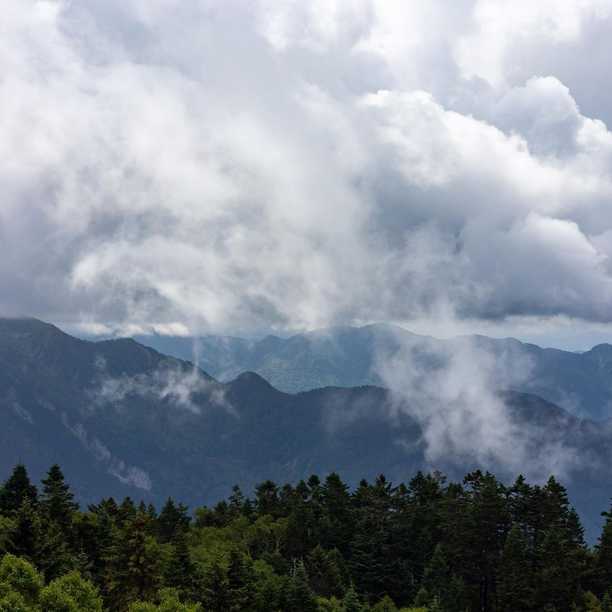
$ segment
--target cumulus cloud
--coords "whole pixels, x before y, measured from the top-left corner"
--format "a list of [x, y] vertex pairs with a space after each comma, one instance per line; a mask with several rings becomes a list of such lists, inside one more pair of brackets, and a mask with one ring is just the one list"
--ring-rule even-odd
[[597, 85], [607, 73], [612, 2], [601, 0], [559, 3], [498, 0], [414, 3], [362, 0], [358, 2], [200, 2], [111, 0], [74, 3], [61, 0], [6, 0], [0, 29], [0, 168], [1, 314], [29, 314], [90, 329], [171, 329], [232, 332], [316, 327], [329, 324], [387, 320], [408, 322], [421, 318], [505, 322], [515, 318], [576, 319], [607, 325], [612, 319], [611, 233], [612, 157], [608, 93]]

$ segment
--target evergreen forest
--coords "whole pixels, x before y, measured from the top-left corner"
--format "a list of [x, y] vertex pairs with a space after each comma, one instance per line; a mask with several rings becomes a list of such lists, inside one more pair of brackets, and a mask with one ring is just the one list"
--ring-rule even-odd
[[553, 476], [543, 485], [530, 484], [520, 475], [512, 485], [503, 484], [492, 473], [472, 472], [460, 483], [448, 481], [441, 473], [417, 473], [408, 483], [394, 484], [381, 475], [373, 482], [363, 481], [352, 491], [335, 472], [322, 479], [315, 475], [294, 485], [264, 481], [249, 495], [235, 487], [231, 496], [212, 507], [189, 508], [170, 497], [160, 509], [131, 499], [104, 498], [84, 509], [80, 508], [59, 466], [53, 465], [38, 487], [31, 482], [24, 465], [17, 465], [0, 490], [0, 612], [244, 612], [551, 612], [612, 611], [612, 512], [604, 512], [604, 526], [595, 547], [586, 545], [579, 516], [570, 504], [565, 488]]

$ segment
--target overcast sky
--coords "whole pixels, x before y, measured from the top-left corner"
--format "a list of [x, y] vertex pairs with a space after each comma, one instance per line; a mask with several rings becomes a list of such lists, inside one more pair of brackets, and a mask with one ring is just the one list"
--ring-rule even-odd
[[232, 0], [3, 0], [0, 24], [0, 315], [35, 315], [70, 328], [248, 333], [310, 329], [330, 325], [387, 321], [439, 336], [474, 331], [575, 348], [612, 340], [612, 125], [612, 0], [323, 0], [300, 1]]

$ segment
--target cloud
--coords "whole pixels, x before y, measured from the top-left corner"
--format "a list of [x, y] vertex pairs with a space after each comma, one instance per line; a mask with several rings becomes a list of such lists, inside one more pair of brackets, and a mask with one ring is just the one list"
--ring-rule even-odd
[[422, 428], [422, 444], [426, 461], [434, 468], [464, 468], [472, 464], [499, 471], [508, 476], [516, 476], [519, 472], [536, 481], [544, 481], [551, 473], [568, 478], [575, 469], [594, 461], [568, 440], [566, 427], [557, 427], [556, 416], [540, 411], [540, 420], [526, 419], [499, 390], [516, 388], [528, 376], [532, 366], [528, 357], [521, 355], [517, 346], [509, 344], [504, 351], [494, 353], [476, 337], [465, 337], [446, 343], [420, 338], [409, 341], [403, 336], [398, 338], [401, 347], [393, 354], [380, 353], [377, 359], [376, 372], [396, 397], [395, 410], [410, 415]]
[[70, 424], [66, 413], [62, 413], [62, 420], [67, 429], [76, 437], [84, 448], [100, 463], [104, 465], [108, 473], [116, 478], [121, 482], [149, 492], [153, 486], [150, 476], [143, 468], [126, 464], [124, 460], [113, 455], [107, 446], [96, 437], [89, 434], [82, 423]]
[[92, 408], [108, 405], [120, 405], [132, 396], [151, 398], [167, 403], [172, 406], [187, 410], [195, 414], [200, 414], [203, 403], [227, 410], [231, 414], [237, 415], [235, 410], [227, 400], [223, 387], [207, 377], [195, 366], [185, 369], [175, 366], [169, 367], [163, 365], [149, 373], [130, 376], [111, 377], [107, 374], [105, 361], [101, 359], [95, 363], [98, 374], [97, 385], [89, 391], [93, 403]]
[[0, 170], [1, 314], [30, 314], [91, 329], [182, 329], [242, 332], [269, 329], [311, 328], [336, 323], [433, 318], [504, 323], [512, 319], [578, 319], [595, 324], [611, 323], [612, 281], [610, 266], [612, 135], [608, 129], [609, 93], [596, 86], [607, 73], [611, 41], [602, 35], [610, 25], [612, 2], [599, 0], [561, 3], [486, 1], [407, 3], [367, 0], [356, 2], [202, 2], [113, 0], [73, 3], [60, 0], [7, 0], [0, 29], [0, 151], [5, 162]]

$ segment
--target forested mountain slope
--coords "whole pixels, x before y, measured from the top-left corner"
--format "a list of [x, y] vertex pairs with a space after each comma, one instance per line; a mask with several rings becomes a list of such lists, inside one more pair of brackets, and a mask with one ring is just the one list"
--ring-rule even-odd
[[338, 386], [383, 385], [385, 361], [406, 354], [410, 356], [410, 366], [420, 368], [433, 367], [438, 359], [452, 351], [462, 343], [468, 342], [494, 359], [498, 377], [501, 381], [510, 377], [515, 390], [536, 394], [563, 407], [574, 414], [600, 420], [612, 416], [608, 409], [612, 404], [612, 345], [601, 344], [584, 353], [545, 348], [511, 339], [495, 339], [482, 336], [461, 337], [449, 340], [441, 340], [413, 334], [397, 326], [385, 325], [371, 325], [363, 327], [339, 327], [282, 338], [270, 336], [257, 340], [220, 336], [207, 336], [192, 338], [148, 335], [137, 337], [138, 341], [170, 355], [189, 360], [198, 358], [203, 369], [220, 380], [230, 380], [243, 371], [256, 371], [279, 389], [288, 392], [297, 392], [331, 385]]
[[[248, 490], [261, 480], [296, 481], [313, 473], [341, 472], [350, 484], [384, 472], [391, 481], [400, 481], [420, 468], [442, 470], [453, 475], [478, 467], [505, 470], [495, 460], [478, 462], [469, 455], [441, 457], [433, 463], [425, 459], [426, 446], [419, 423], [413, 418], [410, 404], [379, 387], [325, 388], [292, 395], [278, 391], [257, 374], [245, 373], [228, 383], [220, 383], [187, 362], [168, 357], [128, 339], [91, 343], [74, 338], [49, 325], [35, 320], [1, 320], [0, 331], [0, 466], [6, 471], [19, 461], [26, 463], [36, 478], [55, 461], [63, 466], [81, 501], [90, 501], [102, 495], [130, 496], [158, 502], [170, 494], [190, 505], [214, 501], [228, 494], [235, 483]], [[572, 498], [591, 533], [599, 527], [599, 513], [612, 493], [612, 477], [607, 469], [612, 438], [609, 428], [577, 419], [555, 406], [534, 396], [507, 391], [503, 396], [517, 430], [533, 432], [523, 470], [532, 472], [530, 462], [552, 447], [580, 459], [566, 476]]]

